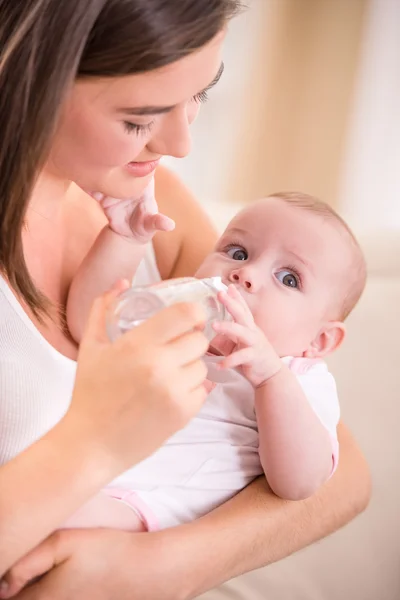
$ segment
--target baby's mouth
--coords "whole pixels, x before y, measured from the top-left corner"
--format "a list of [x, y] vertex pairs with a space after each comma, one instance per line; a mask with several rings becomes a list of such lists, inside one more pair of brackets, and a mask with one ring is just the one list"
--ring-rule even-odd
[[219, 334], [214, 337], [209, 346], [207, 353], [209, 355], [220, 357], [223, 356], [229, 356], [232, 352], [235, 346], [234, 342], [224, 335]]
[[210, 344], [207, 352], [206, 353], [207, 355], [216, 356], [223, 356], [223, 354], [217, 349], [212, 346], [212, 344]]

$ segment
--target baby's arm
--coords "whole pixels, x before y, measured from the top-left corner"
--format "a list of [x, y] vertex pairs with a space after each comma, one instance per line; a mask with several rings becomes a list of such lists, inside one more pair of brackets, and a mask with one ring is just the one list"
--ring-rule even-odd
[[[306, 395], [297, 378], [281, 360], [259, 327], [255, 324], [249, 308], [235, 286], [230, 286], [227, 294], [221, 293], [220, 299], [233, 318], [233, 322], [225, 321], [214, 325], [216, 332], [227, 335], [235, 344], [234, 350], [221, 364], [221, 368], [239, 368], [255, 390], [255, 407], [259, 433], [259, 447], [260, 459], [269, 484], [273, 492], [284, 499], [297, 500], [311, 496], [331, 474], [333, 465], [333, 437], [317, 415], [318, 403]], [[330, 375], [326, 372], [318, 373], [317, 384], [328, 382], [328, 393], [332, 390]], [[320, 396], [326, 387], [319, 385], [316, 396]], [[333, 420], [330, 415], [323, 421], [329, 421], [329, 427], [336, 416], [333, 410]], [[331, 394], [322, 400], [329, 402], [333, 398]]]
[[98, 199], [110, 223], [100, 233], [91, 249], [80, 266], [70, 287], [67, 304], [67, 319], [69, 331], [78, 344], [81, 340], [89, 311], [94, 299], [109, 289], [120, 279], [127, 279], [131, 281], [146, 251], [146, 245], [150, 242], [157, 231], [171, 231], [174, 227], [174, 222], [167, 217], [158, 213], [158, 209], [154, 196], [154, 187], [152, 182], [140, 198], [120, 201], [115, 199], [102, 197]]
[[330, 433], [324, 426], [310, 404], [297, 378], [283, 363], [280, 370], [263, 384], [255, 390], [255, 405], [259, 434], [259, 452], [262, 465], [269, 484], [276, 495], [291, 500], [299, 500], [312, 495], [331, 475], [333, 466], [333, 451]]
[[107, 225], [100, 233], [88, 254], [80, 266], [73, 280], [69, 291], [67, 303], [67, 319], [69, 331], [76, 342], [80, 343], [89, 312], [94, 299], [109, 289], [120, 279], [126, 279], [131, 280], [135, 273], [137, 268], [145, 253], [146, 245], [120, 235], [115, 232]]

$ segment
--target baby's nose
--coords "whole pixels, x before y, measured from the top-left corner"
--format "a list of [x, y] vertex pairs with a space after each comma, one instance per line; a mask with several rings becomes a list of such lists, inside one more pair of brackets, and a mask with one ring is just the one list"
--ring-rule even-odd
[[253, 287], [253, 284], [250, 277], [245, 273], [241, 270], [238, 269], [231, 272], [229, 279], [231, 283], [238, 284], [242, 286], [246, 289], [250, 291]]

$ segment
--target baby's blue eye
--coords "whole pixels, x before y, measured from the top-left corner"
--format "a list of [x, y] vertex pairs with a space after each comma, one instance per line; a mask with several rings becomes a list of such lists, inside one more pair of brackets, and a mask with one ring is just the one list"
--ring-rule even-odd
[[281, 283], [287, 287], [293, 288], [295, 289], [299, 288], [300, 284], [299, 279], [295, 274], [290, 271], [286, 270], [281, 270], [276, 273], [275, 276]]
[[245, 261], [248, 259], [248, 255], [247, 251], [243, 248], [239, 247], [235, 246], [237, 247], [232, 247], [227, 250], [227, 255], [234, 260], [239, 261]]

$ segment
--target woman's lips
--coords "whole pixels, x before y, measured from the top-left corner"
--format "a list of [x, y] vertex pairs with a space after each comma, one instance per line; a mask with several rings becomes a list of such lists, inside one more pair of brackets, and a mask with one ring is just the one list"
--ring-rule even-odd
[[148, 175], [154, 171], [158, 165], [160, 161], [160, 159], [157, 160], [144, 162], [131, 162], [126, 165], [126, 169], [133, 175], [136, 177], [144, 177]]

